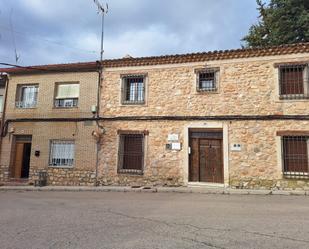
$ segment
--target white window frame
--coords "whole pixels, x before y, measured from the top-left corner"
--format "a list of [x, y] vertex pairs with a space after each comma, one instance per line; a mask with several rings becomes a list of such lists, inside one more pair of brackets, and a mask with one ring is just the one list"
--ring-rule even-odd
[[[286, 64], [288, 65], [283, 64], [278, 66], [278, 90], [279, 98], [282, 100], [304, 100], [308, 99], [309, 95], [309, 64], [301, 63], [299, 64], [304, 66], [303, 75], [303, 81], [304, 93], [302, 94], [281, 94], [281, 70], [285, 67], [289, 67], [289, 66], [293, 67], [293, 64]], [[295, 98], [292, 97], [295, 96]]]
[[[218, 67], [211, 67], [209, 68], [203, 68], [195, 69], [196, 81], [196, 91], [199, 93], [218, 93], [219, 91], [219, 86], [220, 68]], [[200, 85], [200, 74], [202, 74], [203, 73], [214, 73], [214, 81], [213, 83], [215, 87], [211, 88], [201, 88]]]
[[[78, 107], [80, 95], [80, 82], [56, 82], [55, 87], [54, 108], [74, 108]], [[59, 89], [59, 85], [60, 87], [62, 85], [78, 85], [78, 97], [65, 98], [61, 98], [57, 97]]]
[[[15, 104], [15, 107], [21, 109], [29, 109], [36, 108], [37, 106], [39, 90], [39, 85], [37, 84], [31, 84], [27, 85], [18, 85], [17, 88], [16, 94], [17, 96]], [[25, 90], [26, 89], [36, 89], [33, 96], [37, 97], [31, 101], [32, 102], [24, 100], [24, 96], [23, 94]]]
[[[121, 104], [124, 105], [145, 105], [146, 103], [146, 98], [147, 98], [146, 94], [147, 78], [147, 74], [137, 74], [131, 75], [127, 74], [129, 75], [121, 75]], [[131, 98], [131, 94], [129, 95], [130, 99], [128, 100], [126, 100], [127, 85], [127, 79], [131, 79], [129, 78], [142, 78], [143, 80], [143, 82], [136, 83], [135, 87], [130, 88], [130, 92], [133, 90], [134, 94], [133, 98]], [[142, 84], [143, 92], [142, 90], [141, 94], [137, 93], [137, 99], [135, 98], [136, 94], [135, 93], [138, 88], [137, 85], [139, 85]]]
[[[71, 168], [74, 166], [75, 162], [75, 141], [73, 140], [50, 140], [49, 160], [49, 167], [62, 168]], [[66, 158], [61, 155], [60, 154], [58, 158], [55, 157], [54, 153], [59, 153], [57, 154], [64, 153], [66, 152], [60, 152], [62, 151], [55, 152], [56, 150], [55, 145], [73, 145], [73, 151], [68, 151], [71, 155]], [[67, 163], [62, 163], [61, 160], [67, 160]], [[58, 150], [60, 149], [59, 147]], [[57, 161], [58, 159], [58, 163]]]
[[4, 112], [3, 111], [4, 105], [4, 95], [0, 95], [0, 113]]

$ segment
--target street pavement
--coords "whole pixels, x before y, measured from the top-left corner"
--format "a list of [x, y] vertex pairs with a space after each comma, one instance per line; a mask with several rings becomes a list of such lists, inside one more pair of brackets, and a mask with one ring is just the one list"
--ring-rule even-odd
[[30, 191], [0, 191], [0, 249], [17, 248], [27, 249], [34, 248], [104, 248], [127, 249], [170, 248], [276, 248], [309, 248], [309, 198], [305, 196], [263, 195], [230, 195], [208, 194], [170, 193], [107, 192], [70, 192], [52, 191], [48, 192]]

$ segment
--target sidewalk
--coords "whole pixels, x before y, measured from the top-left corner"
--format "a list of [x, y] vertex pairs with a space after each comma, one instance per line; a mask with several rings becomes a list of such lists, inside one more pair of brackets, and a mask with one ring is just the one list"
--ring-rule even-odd
[[224, 188], [204, 187], [206, 186], [200, 187], [141, 187], [137, 188], [118, 186], [101, 186], [97, 187], [81, 186], [47, 186], [43, 187], [25, 186], [0, 186], [0, 192], [7, 191], [62, 191], [77, 192], [82, 191], [105, 192], [133, 192], [168, 193], [192, 193], [207, 194], [246, 195], [287, 195], [309, 196], [309, 191], [301, 190], [261, 190], [239, 189]]

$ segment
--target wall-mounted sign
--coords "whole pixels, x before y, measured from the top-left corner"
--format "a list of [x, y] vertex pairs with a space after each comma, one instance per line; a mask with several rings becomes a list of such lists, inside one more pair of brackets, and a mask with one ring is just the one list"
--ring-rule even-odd
[[181, 150], [181, 143], [172, 143], [172, 144], [171, 148], [172, 146], [172, 150]]
[[168, 141], [178, 141], [179, 139], [179, 135], [177, 134], [168, 134]]

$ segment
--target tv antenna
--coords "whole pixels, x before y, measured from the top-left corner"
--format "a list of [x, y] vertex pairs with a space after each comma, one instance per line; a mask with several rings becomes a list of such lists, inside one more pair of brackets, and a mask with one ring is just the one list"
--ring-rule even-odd
[[11, 9], [9, 19], [10, 23], [10, 27], [12, 36], [13, 43], [15, 56], [15, 61], [17, 65], [18, 63], [18, 61], [20, 57], [20, 54], [19, 56], [17, 52], [16, 43], [15, 36], [13, 26], [12, 17], [13, 13], [13, 9]]
[[104, 49], [103, 45], [104, 39], [104, 18], [106, 13], [107, 15], [108, 11], [108, 4], [106, 3], [104, 8], [102, 5], [99, 1], [100, 0], [93, 0], [97, 7], [97, 12], [99, 15], [100, 13], [102, 17], [101, 26], [101, 41], [100, 58], [101, 63], [102, 65]]

